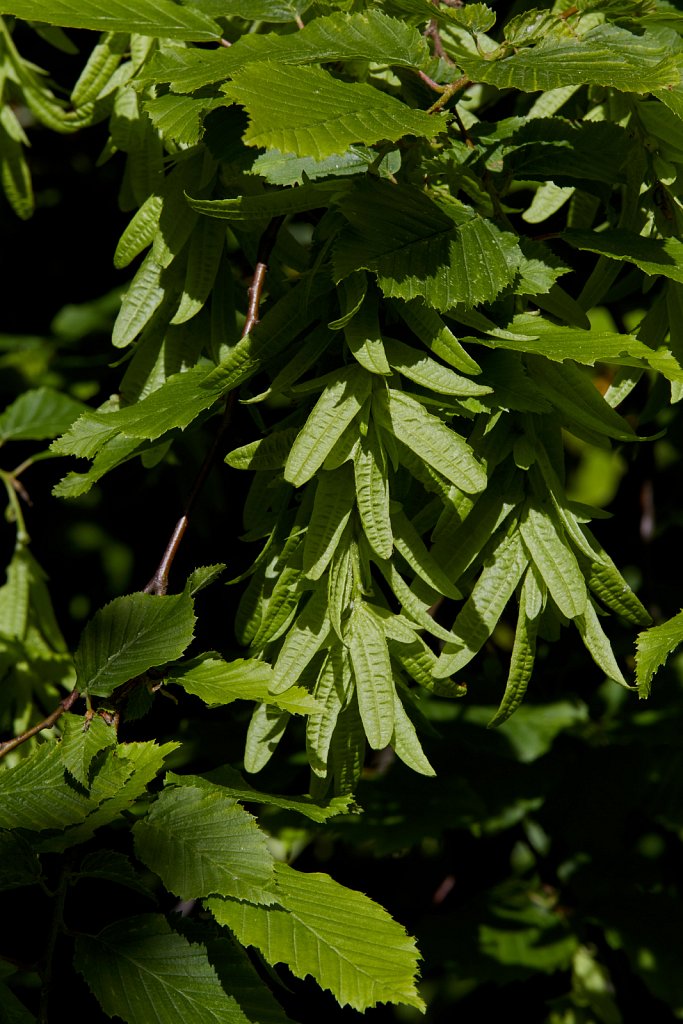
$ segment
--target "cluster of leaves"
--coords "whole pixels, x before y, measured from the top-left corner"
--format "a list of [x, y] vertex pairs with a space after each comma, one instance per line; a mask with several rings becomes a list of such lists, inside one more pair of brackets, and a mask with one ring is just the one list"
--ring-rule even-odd
[[[65, 133], [107, 120], [110, 131], [102, 159], [124, 159], [119, 204], [133, 213], [113, 255], [117, 269], [139, 261], [113, 325], [112, 341], [126, 362], [118, 393], [95, 409], [46, 386], [25, 392], [0, 417], [2, 442], [54, 442], [2, 476], [18, 533], [0, 600], [2, 729], [21, 734], [67, 691], [54, 739], [13, 747], [0, 782], [2, 886], [35, 885], [55, 895], [54, 929], [42, 969], [44, 1020], [65, 895], [80, 879], [99, 878], [154, 898], [142, 869], [150, 869], [176, 901], [202, 901], [202, 914], [170, 923], [160, 912], [135, 915], [75, 941], [75, 962], [104, 1010], [127, 1021], [286, 1019], [239, 944], [330, 989], [340, 1002], [362, 1010], [381, 1001], [423, 1005], [415, 987], [416, 945], [385, 911], [358, 892], [276, 861], [268, 837], [241, 803], [268, 803], [319, 821], [350, 813], [367, 752], [391, 749], [413, 772], [435, 774], [419, 737], [442, 700], [468, 697], [464, 671], [517, 608], [508, 672], [489, 724], [502, 725], [521, 705], [538, 650], [572, 623], [602, 674], [630, 688], [600, 621], [609, 611], [633, 628], [650, 625], [650, 615], [587, 525], [603, 513], [568, 496], [564, 435], [604, 450], [643, 442], [619, 409], [643, 378], [666, 380], [674, 404], [683, 394], [683, 190], [683, 16], [662, 0], [582, 0], [497, 18], [485, 4], [440, 5], [421, 0], [287, 2], [138, 0], [133, 4], [0, 1], [4, 112], [0, 118], [1, 181], [17, 215], [27, 217], [33, 206], [22, 117]], [[38, 459], [77, 457], [91, 465], [68, 472], [55, 488], [57, 498], [78, 498], [131, 460], [170, 465], [187, 433], [216, 431], [230, 472], [251, 479], [243, 511], [245, 539], [262, 545], [254, 563], [233, 583], [244, 584], [233, 628], [246, 657], [192, 651], [195, 594], [222, 574], [223, 565], [196, 569], [179, 594], [139, 593], [117, 598], [91, 618], [72, 658], [58, 628], [42, 571], [31, 553], [23, 515], [21, 475]], [[147, 791], [178, 743], [118, 742], [118, 727], [145, 714], [164, 687], [177, 687], [214, 709], [240, 699], [255, 702], [243, 752], [246, 772], [264, 769], [293, 719], [303, 717], [311, 787], [305, 797], [278, 797], [255, 790], [226, 764], [205, 775], [165, 773], [163, 790]], [[74, 50], [66, 29], [101, 30], [68, 97], [16, 49], [13, 18], [28, 20], [51, 45]], [[683, 634], [681, 616], [640, 636], [636, 678], [640, 695]], [[648, 310], [629, 330], [591, 324], [594, 309], [628, 294]], [[34, 1019], [6, 985], [1, 995], [18, 1021]], [[92, 846], [98, 829], [131, 847]], [[60, 878], [51, 877], [51, 854], [69, 852]], [[599, 392], [592, 368], [600, 364], [610, 380]], [[72, 711], [78, 693], [88, 700], [84, 719]], [[243, 443], [224, 442], [228, 422]]]

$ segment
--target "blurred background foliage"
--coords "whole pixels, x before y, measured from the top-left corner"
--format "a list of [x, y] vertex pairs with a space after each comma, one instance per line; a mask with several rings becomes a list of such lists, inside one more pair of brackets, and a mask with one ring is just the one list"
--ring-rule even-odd
[[[503, 623], [467, 676], [468, 694], [460, 703], [424, 698], [425, 750], [438, 775], [425, 779], [381, 754], [368, 764], [356, 797], [365, 814], [318, 826], [267, 807], [262, 820], [278, 850], [306, 870], [321, 870], [375, 898], [416, 935], [425, 961], [422, 988], [433, 1024], [478, 1021], [497, 1014], [550, 1024], [655, 1024], [683, 1018], [683, 653], [673, 657], [657, 676], [648, 703], [603, 679], [576, 636], [567, 633], [540, 648], [534, 680], [525, 705], [500, 730], [486, 730], [505, 680], [513, 631]], [[31, 134], [36, 213], [22, 224], [0, 198], [4, 297], [0, 333], [0, 409], [29, 387], [51, 386], [89, 403], [104, 400], [118, 381], [109, 340], [123, 278], [110, 261], [126, 218], [117, 210], [118, 165], [95, 166], [105, 129], [59, 137], [37, 125]], [[32, 504], [25, 511], [33, 552], [46, 573], [60, 628], [72, 648], [87, 617], [112, 597], [144, 586], [159, 558], [209, 439], [198, 431], [185, 440], [173, 462], [147, 469], [133, 463], [69, 503], [51, 498], [51, 488], [63, 471], [57, 459], [38, 460], [22, 477]], [[603, 507], [607, 516], [594, 527], [657, 622], [676, 614], [681, 605], [683, 565], [683, 418], [663, 382], [646, 375], [627, 399], [625, 412], [656, 441], [610, 452], [567, 438], [572, 499]], [[156, 700], [154, 733], [185, 740], [173, 767], [199, 773], [227, 760], [239, 765], [250, 707], [209, 710], [189, 697], [182, 705]], [[233, 577], [248, 563], [251, 551], [239, 542], [242, 476], [219, 465], [209, 482], [173, 572], [179, 580], [196, 565], [226, 561]], [[231, 625], [239, 589], [219, 586], [199, 597], [200, 645], [236, 655]], [[261, 790], [300, 791], [307, 781], [303, 737], [293, 730], [256, 783]], [[281, 998], [297, 1019], [335, 1023], [357, 1016], [283, 972]], [[646, 312], [616, 281], [613, 301], [591, 313], [595, 326], [631, 328]], [[21, 890], [3, 895], [4, 920], [39, 930], [43, 905], [25, 906]], [[1, 448], [0, 468], [8, 470], [41, 450], [40, 444], [18, 441]], [[366, 1014], [370, 1021], [412, 1022], [420, 1016], [409, 1008], [380, 1008]], [[633, 632], [613, 629], [616, 653], [632, 669]], [[0, 530], [0, 565], [9, 562], [14, 530]], [[148, 737], [145, 718], [127, 724], [128, 739]], [[80, 59], [63, 54], [63, 79], [74, 78]], [[49, 684], [33, 709], [37, 718], [52, 706]], [[85, 988], [73, 997], [89, 1014], [98, 1013]], [[596, 386], [608, 386], [607, 369], [596, 368]], [[37, 64], [42, 43], [31, 38]]]

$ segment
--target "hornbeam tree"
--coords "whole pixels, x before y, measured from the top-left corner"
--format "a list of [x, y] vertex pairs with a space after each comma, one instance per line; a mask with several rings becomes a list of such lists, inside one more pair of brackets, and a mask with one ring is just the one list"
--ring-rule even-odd
[[[655, 673], [683, 638], [683, 613], [657, 625], [593, 521], [606, 516], [575, 487], [577, 457], [631, 460], [660, 439], [683, 391], [683, 14], [668, 0], [586, 0], [488, 5], [445, 0], [0, 0], [0, 172], [8, 204], [22, 220], [34, 214], [31, 143], [36, 132], [107, 134], [101, 158], [119, 171], [118, 204], [130, 216], [111, 257], [128, 282], [103, 304], [117, 376], [116, 393], [80, 393], [69, 373], [27, 373], [0, 416], [9, 559], [0, 593], [0, 888], [27, 901], [21, 930], [15, 904], [4, 930], [31, 936], [0, 948], [0, 1020], [48, 1022], [79, 1004], [90, 1021], [114, 1017], [133, 1024], [274, 1024], [306, 1018], [316, 985], [353, 1010], [404, 1003], [397, 1021], [446, 1004], [429, 973], [439, 961], [433, 931], [418, 953], [419, 916], [391, 898], [338, 861], [325, 873], [324, 843], [427, 858], [440, 816], [474, 836], [525, 827], [512, 886], [475, 914], [479, 947], [500, 974], [461, 953], [445, 956], [446, 969], [470, 991], [509, 972], [564, 972], [564, 998], [547, 1010], [554, 1024], [622, 1020], [605, 949], [618, 950], [676, 1015], [683, 1013], [681, 984], [671, 993], [615, 911], [563, 913], [558, 886], [583, 871], [579, 851], [551, 890], [534, 871], [548, 850], [534, 814], [548, 795], [539, 777], [516, 771], [581, 734], [596, 757], [583, 676], [595, 678], [614, 730], [635, 715]], [[138, 486], [143, 473], [156, 489], [155, 508], [141, 500], [135, 517], [154, 517], [157, 541], [131, 586], [93, 613], [71, 645], [67, 608], [52, 605], [50, 556], [37, 560], [30, 538], [58, 505], [60, 524], [95, 495]], [[541, 662], [568, 649], [575, 677], [560, 693]], [[200, 537], [215, 538], [216, 563], [180, 571]], [[42, 463], [55, 470], [53, 493], [37, 494], [30, 479]], [[503, 747], [514, 752], [516, 769], [499, 773], [494, 797], [491, 765]], [[236, 504], [251, 557], [226, 529]], [[455, 876], [446, 870], [432, 902], [441, 905]], [[201, 746], [210, 726], [231, 739]], [[180, 474], [187, 485], [180, 500], [168, 482]], [[35, 65], [53, 47], [56, 71]], [[680, 830], [681, 807], [667, 820]]]

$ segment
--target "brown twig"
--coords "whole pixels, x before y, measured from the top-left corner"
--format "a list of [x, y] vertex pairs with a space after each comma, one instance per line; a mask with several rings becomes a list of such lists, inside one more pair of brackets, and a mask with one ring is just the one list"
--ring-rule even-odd
[[424, 72], [422, 70], [418, 70], [418, 74], [421, 80], [432, 89], [440, 93], [443, 93], [446, 87], [441, 85], [431, 78]]
[[56, 709], [48, 716], [43, 720], [13, 739], [8, 740], [0, 744], [0, 758], [25, 742], [45, 729], [52, 728], [56, 723], [62, 714], [69, 711], [72, 706], [80, 696], [80, 692], [75, 687], [70, 694], [62, 700]]

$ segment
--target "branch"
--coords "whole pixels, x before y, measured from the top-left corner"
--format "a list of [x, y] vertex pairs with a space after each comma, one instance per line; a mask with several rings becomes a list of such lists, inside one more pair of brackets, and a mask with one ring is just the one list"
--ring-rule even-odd
[[25, 742], [45, 729], [52, 728], [56, 723], [62, 714], [69, 711], [80, 695], [79, 691], [75, 687], [70, 694], [62, 700], [56, 709], [48, 716], [43, 720], [13, 739], [0, 743], [0, 758]]

